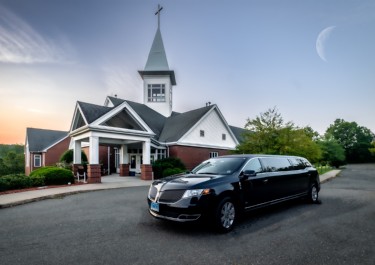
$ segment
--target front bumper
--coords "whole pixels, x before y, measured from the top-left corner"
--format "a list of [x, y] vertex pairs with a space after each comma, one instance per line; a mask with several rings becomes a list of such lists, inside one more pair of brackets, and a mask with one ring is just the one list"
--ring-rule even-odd
[[151, 209], [151, 202], [150, 198], [147, 199], [148, 203], [149, 211], [152, 216], [156, 218], [168, 220], [178, 222], [187, 222], [196, 221], [207, 215], [210, 211], [210, 206], [211, 204], [207, 197], [203, 198], [200, 198], [200, 200], [188, 199], [190, 200], [181, 200], [176, 203], [171, 204], [163, 203], [158, 202], [159, 206], [158, 211]]
[[164, 219], [177, 222], [182, 222], [197, 221], [201, 216], [201, 214], [180, 214], [175, 217], [164, 215], [161, 214], [149, 209], [150, 214], [156, 218]]

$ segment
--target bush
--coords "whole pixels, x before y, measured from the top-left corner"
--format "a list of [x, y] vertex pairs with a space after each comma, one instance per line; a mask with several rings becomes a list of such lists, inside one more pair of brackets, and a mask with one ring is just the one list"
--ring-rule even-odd
[[[73, 150], [68, 150], [64, 152], [60, 158], [60, 162], [64, 162], [68, 164], [73, 162]], [[88, 160], [86, 155], [82, 150], [81, 153], [81, 159], [82, 163], [87, 163]]]
[[[180, 159], [176, 158], [163, 158], [165, 159], [160, 159], [154, 162], [152, 165], [153, 170], [154, 174], [154, 179], [158, 179], [167, 176], [180, 173], [186, 170], [185, 166]], [[164, 175], [167, 174], [169, 175]]]
[[170, 176], [172, 175], [176, 175], [184, 172], [186, 171], [179, 168], [168, 168], [164, 170], [163, 169], [162, 176], [165, 177]]
[[34, 187], [44, 186], [45, 185], [44, 178], [43, 176], [26, 176], [22, 174], [10, 174], [12, 175], [8, 175], [0, 177], [0, 191], [4, 191], [8, 190], [19, 189]]
[[44, 167], [31, 172], [30, 176], [44, 176], [45, 180], [45, 185], [62, 185], [70, 183], [74, 183], [74, 178], [73, 173], [69, 170], [61, 168], [55, 167]]
[[64, 161], [62, 162], [58, 162], [56, 163], [56, 167], [60, 168], [69, 169], [67, 170], [72, 170], [72, 163], [68, 163]]

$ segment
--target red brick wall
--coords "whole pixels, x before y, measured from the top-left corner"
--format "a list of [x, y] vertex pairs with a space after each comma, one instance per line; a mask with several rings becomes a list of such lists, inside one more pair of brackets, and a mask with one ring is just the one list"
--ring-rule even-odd
[[169, 156], [172, 157], [178, 157], [185, 165], [188, 171], [192, 169], [205, 160], [209, 159], [210, 157], [210, 153], [213, 152], [218, 152], [219, 156], [223, 155], [227, 155], [229, 154], [229, 150], [216, 149], [206, 148], [195, 147], [181, 146], [171, 146], [169, 149]]
[[60, 158], [63, 153], [69, 149], [70, 137], [67, 137], [67, 138], [57, 144], [53, 146], [49, 149], [47, 151], [43, 156], [44, 160], [43, 158], [42, 165], [45, 166], [52, 166], [59, 162]]

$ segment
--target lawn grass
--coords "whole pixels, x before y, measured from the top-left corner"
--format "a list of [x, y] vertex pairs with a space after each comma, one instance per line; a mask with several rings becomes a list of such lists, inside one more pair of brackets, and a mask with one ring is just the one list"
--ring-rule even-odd
[[319, 175], [321, 175], [327, 172], [332, 170], [332, 168], [333, 167], [329, 166], [315, 165], [315, 167], [318, 171]]

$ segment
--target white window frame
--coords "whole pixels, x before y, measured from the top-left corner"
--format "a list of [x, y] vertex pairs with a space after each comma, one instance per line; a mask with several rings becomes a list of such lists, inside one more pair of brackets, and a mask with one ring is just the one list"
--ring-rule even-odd
[[210, 152], [210, 158], [218, 157], [218, 152]]
[[[42, 155], [40, 154], [34, 154], [33, 158], [34, 162], [33, 165], [34, 163], [34, 167], [41, 167], [42, 165]], [[39, 159], [39, 165], [36, 164], [37, 158]]]
[[[166, 102], [165, 84], [148, 84], [148, 89], [147, 93], [148, 97], [147, 97], [148, 102]], [[155, 92], [160, 89], [159, 93]]]

